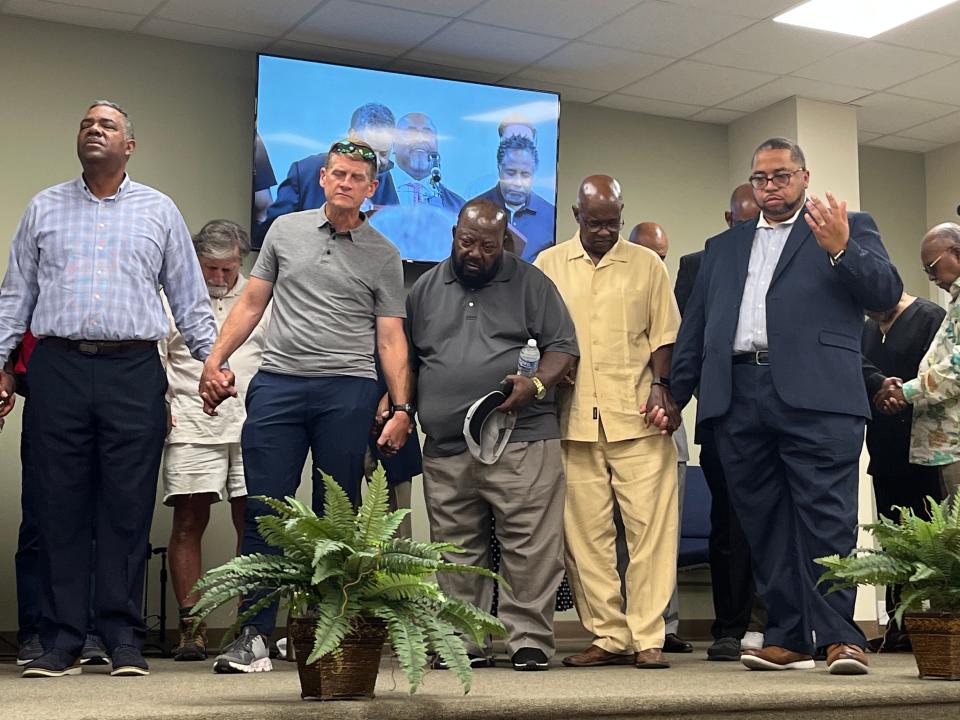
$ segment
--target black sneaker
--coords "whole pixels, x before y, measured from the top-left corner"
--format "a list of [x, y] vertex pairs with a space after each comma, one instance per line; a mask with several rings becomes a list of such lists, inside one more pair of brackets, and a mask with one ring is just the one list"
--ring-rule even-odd
[[94, 666], [97, 665], [106, 665], [110, 663], [110, 657], [100, 637], [94, 634], [87, 634], [85, 640], [81, 654], [81, 664]]
[[547, 656], [538, 648], [527, 647], [517, 650], [512, 657], [512, 665], [514, 670], [521, 671], [545, 671], [549, 669], [549, 662]]
[[689, 642], [682, 639], [675, 633], [667, 633], [665, 636], [662, 651], [670, 653], [689, 653], [693, 652], [693, 645]]
[[110, 674], [113, 676], [124, 677], [149, 675], [149, 669], [147, 663], [139, 649], [131, 645], [120, 645], [114, 648], [112, 655], [112, 661], [113, 669]]
[[80, 659], [60, 649], [54, 649], [44, 653], [40, 657], [26, 665], [21, 676], [25, 678], [50, 678], [81, 674]]
[[723, 637], [716, 640], [707, 650], [707, 659], [713, 661], [739, 661], [741, 656], [741, 646], [739, 638], [729, 637]]
[[[472, 654], [468, 654], [469, 664], [472, 669], [477, 669], [495, 667], [495, 659], [484, 656]], [[435, 655], [430, 664], [431, 668], [439, 670], [445, 670], [449, 669], [449, 665], [440, 655]]]
[[41, 657], [44, 653], [42, 645], [38, 634], [34, 634], [27, 637], [19, 646], [17, 657], [17, 665], [23, 666], [28, 664]]

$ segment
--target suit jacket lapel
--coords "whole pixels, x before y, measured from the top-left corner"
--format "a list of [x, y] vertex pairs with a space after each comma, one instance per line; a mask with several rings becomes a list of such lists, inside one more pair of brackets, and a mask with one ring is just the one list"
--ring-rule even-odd
[[797, 217], [789, 234], [771, 280], [771, 286], [775, 283], [798, 250], [812, 233], [812, 231], [805, 220], [806, 210], [804, 209]]
[[742, 224], [737, 227], [738, 234], [736, 238], [736, 261], [737, 283], [738, 296], [742, 297], [745, 286], [756, 227], [757, 222], [754, 220]]

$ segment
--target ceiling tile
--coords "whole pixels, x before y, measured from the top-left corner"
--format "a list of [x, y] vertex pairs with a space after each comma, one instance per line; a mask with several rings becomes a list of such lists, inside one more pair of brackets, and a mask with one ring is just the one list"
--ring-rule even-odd
[[960, 24], [960, 5], [955, 4], [940, 9], [899, 27], [878, 35], [874, 39], [878, 41], [917, 49], [943, 53], [951, 55], [960, 55], [960, 45], [957, 41]]
[[884, 134], [897, 133], [905, 129], [956, 112], [956, 107], [883, 93], [877, 93], [858, 100], [858, 127], [863, 130]]
[[709, 63], [753, 70], [761, 70], [782, 74], [791, 72], [812, 62], [855, 44], [861, 40], [849, 36], [812, 30], [799, 29], [770, 21], [766, 21], [747, 28], [694, 55], [691, 59]]
[[666, 117], [687, 118], [705, 109], [701, 106], [677, 103], [614, 93], [594, 102], [593, 104], [606, 107]]
[[753, 20], [740, 16], [722, 15], [694, 8], [688, 8], [661, 2], [646, 2], [585, 36], [583, 40], [600, 44], [680, 58], [727, 37], [750, 24]]
[[412, 60], [408, 58], [401, 58], [390, 63], [384, 68], [392, 71], [437, 77], [449, 79], [493, 84], [502, 77], [502, 75], [474, 70], [448, 67]]
[[746, 115], [746, 113], [718, 108], [709, 108], [689, 118], [694, 121], [726, 125]]
[[621, 92], [660, 99], [708, 106], [717, 104], [729, 98], [737, 96], [775, 79], [775, 75], [730, 68], [725, 68], [689, 61], [681, 61], [621, 90]]
[[940, 144], [893, 135], [887, 135], [867, 142], [869, 146], [916, 153], [924, 153], [936, 149]]
[[752, 112], [767, 107], [788, 97], [797, 96], [815, 100], [846, 103], [869, 94], [870, 90], [830, 84], [796, 77], [783, 77], [736, 97], [722, 102], [722, 107], [747, 112]]
[[561, 100], [565, 102], [590, 103], [605, 95], [604, 91], [593, 90], [555, 83], [523, 78], [516, 76], [509, 76], [501, 80], [498, 84], [523, 88], [561, 93]]
[[892, 93], [934, 101], [946, 102], [960, 105], [960, 62], [941, 68], [925, 75], [888, 89]]
[[414, 47], [432, 35], [449, 22], [448, 18], [391, 8], [375, 8], [376, 21], [369, 23], [358, 22], [358, 18], [368, 17], [372, 7], [347, 0], [334, 0], [321, 7], [290, 32], [287, 37], [292, 40], [384, 55], [395, 55]]
[[138, 33], [182, 41], [222, 47], [227, 47], [257, 52], [264, 50], [275, 40], [271, 37], [263, 36], [195, 25], [154, 18], [148, 18], [138, 29]]
[[266, 48], [266, 52], [287, 57], [312, 60], [367, 68], [380, 69], [389, 62], [392, 58], [375, 54], [356, 52], [344, 49], [285, 40], [280, 40]]
[[511, 73], [555, 50], [563, 44], [563, 40], [511, 30], [503, 29], [461, 20], [450, 25], [408, 54], [411, 59], [438, 64], [503, 74]]
[[580, 42], [572, 42], [551, 55], [522, 70], [517, 76], [605, 91], [616, 90], [626, 83], [640, 79], [666, 66], [673, 61], [664, 57], [598, 46]]
[[169, 0], [157, 11], [156, 17], [185, 23], [189, 23], [253, 34], [268, 35], [279, 35], [290, 29], [317, 5], [317, 0], [287, 0], [267, 3], [260, 0], [204, 0], [200, 2], [193, 0]]
[[465, 16], [469, 19], [512, 29], [536, 32], [563, 38], [573, 39], [615, 17], [637, 4], [637, 0], [604, 0], [600, 2], [584, 2], [580, 0], [554, 0], [535, 2], [531, 0], [520, 2], [516, 0], [489, 0]]
[[57, 4], [85, 7], [104, 10], [122, 12], [145, 15], [161, 4], [163, 0], [56, 0]]
[[869, 141], [882, 136], [878, 133], [877, 133], [860, 130], [858, 130], [858, 143], [863, 144], [867, 144]]
[[791, 6], [798, 4], [798, 0], [667, 0], [671, 3], [688, 7], [692, 7], [730, 14], [735, 14], [758, 19], [775, 16]]
[[946, 144], [960, 141], [960, 113], [955, 113], [936, 120], [918, 125], [905, 130], [900, 134], [912, 138]]
[[903, 82], [952, 62], [952, 58], [932, 53], [886, 45], [868, 41], [837, 53], [794, 72], [795, 75], [812, 79], [874, 89], [883, 89]]
[[458, 17], [483, 2], [483, 0], [363, 0], [364, 3], [413, 11], [443, 15], [449, 17]]
[[4, 13], [58, 22], [104, 29], [130, 31], [143, 19], [143, 15], [125, 13], [47, 2], [43, 0], [9, 0], [3, 7]]

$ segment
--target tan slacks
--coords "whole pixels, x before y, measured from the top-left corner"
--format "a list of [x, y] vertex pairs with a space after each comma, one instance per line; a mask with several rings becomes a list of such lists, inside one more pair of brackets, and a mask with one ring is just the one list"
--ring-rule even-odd
[[[564, 441], [562, 445], [567, 488], [564, 522], [567, 573], [578, 613], [585, 628], [595, 636], [594, 643], [609, 652], [624, 653], [662, 647], [664, 638], [664, 613], [676, 583], [678, 507], [677, 451], [671, 437], [657, 436], [614, 442], [607, 441], [601, 425], [599, 442]], [[619, 506], [622, 515], [629, 559], [625, 578], [626, 602], [622, 600], [616, 562], [616, 531], [613, 519], [614, 499]]]
[[[501, 585], [498, 614], [507, 629], [506, 649], [508, 656], [525, 647], [538, 648], [550, 658], [555, 648], [553, 622], [555, 595], [563, 577], [563, 536], [564, 480], [559, 440], [508, 443], [498, 462], [489, 466], [478, 462], [467, 452], [448, 457], [423, 456], [424, 491], [432, 541], [449, 542], [464, 548], [465, 554], [447, 554], [448, 562], [490, 567], [490, 512], [494, 515], [497, 537], [501, 545], [501, 574], [511, 588]], [[446, 594], [490, 611], [493, 593], [493, 580], [474, 574], [441, 574], [436, 580]], [[467, 641], [467, 651], [473, 654], [490, 656], [490, 641], [483, 649]]]

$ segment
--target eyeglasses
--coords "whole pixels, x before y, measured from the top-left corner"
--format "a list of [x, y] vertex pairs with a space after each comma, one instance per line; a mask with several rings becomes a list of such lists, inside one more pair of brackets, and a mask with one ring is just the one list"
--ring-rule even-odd
[[782, 172], [776, 173], [771, 176], [760, 174], [751, 175], [748, 179], [751, 185], [756, 189], [764, 189], [768, 183], [772, 181], [775, 187], [780, 188], [786, 187], [789, 183], [793, 175], [806, 169], [802, 167], [790, 172]]
[[609, 221], [596, 221], [588, 219], [582, 219], [583, 224], [590, 233], [598, 233], [605, 229], [612, 234], [618, 233], [624, 224], [622, 217], [621, 219]]
[[948, 253], [950, 249], [946, 250], [931, 263], [922, 265], [922, 269], [928, 276], [934, 274], [934, 268], [939, 261]]
[[331, 151], [346, 155], [359, 155], [363, 160], [377, 162], [377, 156], [374, 150], [368, 146], [363, 144], [351, 141], [341, 141], [336, 143], [331, 147]]

